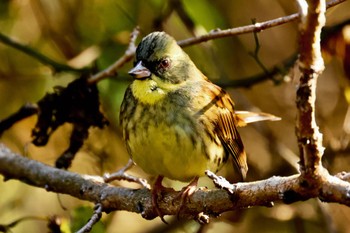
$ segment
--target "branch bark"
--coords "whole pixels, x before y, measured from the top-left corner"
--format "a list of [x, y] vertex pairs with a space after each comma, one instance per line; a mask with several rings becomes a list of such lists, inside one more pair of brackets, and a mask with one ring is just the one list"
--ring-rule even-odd
[[324, 149], [322, 145], [322, 136], [316, 123], [315, 110], [316, 93], [317, 79], [324, 69], [324, 65], [322, 56], [320, 43], [321, 39], [321, 30], [325, 23], [325, 18], [326, 4], [325, 0], [298, 0], [300, 11], [300, 21], [299, 25], [300, 33], [299, 41], [300, 47], [299, 67], [301, 75], [297, 92], [296, 104], [298, 109], [297, 113], [296, 132], [300, 155], [300, 170], [302, 175], [305, 179], [305, 185], [312, 185], [315, 190], [321, 185], [322, 177], [326, 175], [326, 171], [323, 167], [321, 161]]
[[[132, 189], [120, 187], [116, 187], [102, 182], [104, 178], [100, 177], [83, 176], [79, 174], [55, 168], [27, 158], [12, 152], [4, 145], [0, 143], [0, 173], [3, 174], [5, 180], [16, 179], [33, 186], [43, 188], [50, 192], [66, 194], [82, 200], [86, 200], [101, 205], [103, 211], [107, 212], [121, 210], [139, 213], [146, 219], [153, 219], [157, 216], [151, 204], [151, 191], [145, 188], [139, 189]], [[317, 197], [326, 202], [337, 202], [350, 206], [350, 184], [336, 177], [327, 174], [323, 180], [323, 187], [316, 192], [314, 190], [304, 186], [303, 179], [299, 175], [295, 175], [287, 177], [279, 177], [275, 176], [265, 180], [244, 183], [230, 184], [229, 188], [233, 189], [235, 193], [231, 194], [225, 190], [217, 190], [199, 189], [191, 196], [180, 214], [180, 218], [195, 219], [203, 214], [213, 216], [217, 216], [221, 213], [236, 209], [247, 208], [253, 206], [263, 206], [272, 207], [274, 202], [278, 202], [291, 203]], [[181, 206], [181, 200], [178, 199], [179, 191], [169, 191], [162, 194], [163, 198], [158, 202], [161, 212], [167, 215], [176, 215]]]

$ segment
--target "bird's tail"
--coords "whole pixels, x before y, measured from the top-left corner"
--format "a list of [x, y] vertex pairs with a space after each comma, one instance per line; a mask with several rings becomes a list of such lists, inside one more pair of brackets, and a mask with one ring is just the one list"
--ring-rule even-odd
[[259, 112], [241, 111], [235, 111], [235, 114], [238, 119], [238, 126], [244, 126], [250, 123], [262, 121], [277, 121], [281, 120], [281, 118], [271, 114], [267, 113]]

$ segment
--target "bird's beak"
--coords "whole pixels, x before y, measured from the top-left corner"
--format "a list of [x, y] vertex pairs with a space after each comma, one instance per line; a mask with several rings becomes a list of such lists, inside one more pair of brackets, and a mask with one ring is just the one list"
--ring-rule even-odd
[[128, 74], [132, 75], [134, 78], [139, 79], [145, 78], [151, 76], [151, 74], [150, 70], [143, 66], [142, 61], [139, 61], [136, 66], [129, 71]]

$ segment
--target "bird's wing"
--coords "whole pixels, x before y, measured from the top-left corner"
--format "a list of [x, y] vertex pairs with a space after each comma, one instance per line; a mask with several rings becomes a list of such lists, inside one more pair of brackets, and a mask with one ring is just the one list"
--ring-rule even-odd
[[126, 144], [127, 149], [130, 153], [129, 142], [129, 133], [127, 124], [131, 124], [132, 121], [130, 119], [133, 115], [135, 111], [137, 101], [133, 95], [131, 89], [130, 85], [126, 90], [125, 92], [123, 101], [121, 105], [119, 119], [119, 123], [123, 130], [123, 138]]
[[224, 90], [220, 88], [219, 91], [220, 91], [216, 96], [216, 100], [215, 104], [217, 108], [218, 112], [218, 116], [216, 119], [216, 126], [215, 130], [221, 142], [225, 149], [228, 154], [232, 155], [236, 170], [241, 174], [241, 180], [245, 180], [248, 169], [245, 150], [240, 136], [237, 130], [236, 125], [238, 125], [240, 119], [235, 116], [234, 109], [234, 104], [232, 100], [228, 94]]

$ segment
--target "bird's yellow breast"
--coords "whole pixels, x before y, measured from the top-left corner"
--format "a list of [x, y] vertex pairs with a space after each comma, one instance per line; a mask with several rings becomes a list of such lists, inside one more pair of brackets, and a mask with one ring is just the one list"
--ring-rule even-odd
[[[133, 160], [138, 165], [146, 172], [153, 175], [161, 175], [176, 180], [183, 181], [187, 181], [199, 176], [204, 176], [207, 169], [216, 172], [221, 166], [224, 159], [225, 153], [223, 146], [218, 138], [213, 139], [205, 131], [207, 126], [199, 118], [196, 108], [192, 109], [169, 100], [172, 92], [178, 90], [187, 83], [174, 84], [161, 82], [154, 75], [152, 78], [134, 81], [131, 88], [132, 93], [138, 102], [138, 106], [133, 113], [135, 118], [140, 119], [138, 122], [128, 122], [125, 128], [128, 133], [127, 144]], [[205, 105], [212, 99], [205, 99]], [[195, 101], [189, 105], [196, 105]], [[194, 101], [187, 99], [186, 97], [186, 101]]]
[[[204, 176], [204, 172], [208, 169], [214, 172], [218, 169], [217, 164], [213, 162], [214, 158], [208, 158], [205, 153], [202, 142], [195, 143], [194, 145], [185, 129], [177, 126], [170, 127], [162, 123], [156, 125], [155, 122], [150, 121], [147, 130], [137, 130], [136, 134], [130, 135], [129, 142], [129, 146], [134, 162], [146, 172], [153, 175], [161, 175], [175, 180], [184, 181], [188, 181], [197, 176]], [[212, 147], [211, 155], [221, 157], [224, 152], [222, 148], [210, 143], [210, 147]]]
[[166, 96], [166, 92], [163, 89], [159, 88], [157, 82], [151, 79], [148, 79], [144, 80], [134, 80], [131, 87], [133, 95], [140, 101], [146, 104], [154, 104], [161, 100]]
[[134, 113], [141, 120], [133, 123], [129, 121], [125, 128], [129, 132], [127, 142], [133, 161], [146, 172], [153, 175], [161, 175], [175, 180], [188, 181], [198, 176], [204, 176], [207, 169], [216, 172], [221, 166], [225, 152], [218, 139], [216, 143], [205, 133], [200, 121], [193, 116], [189, 117], [187, 111], [168, 106], [161, 109], [165, 102], [161, 101], [152, 106], [148, 105], [138, 108]]

